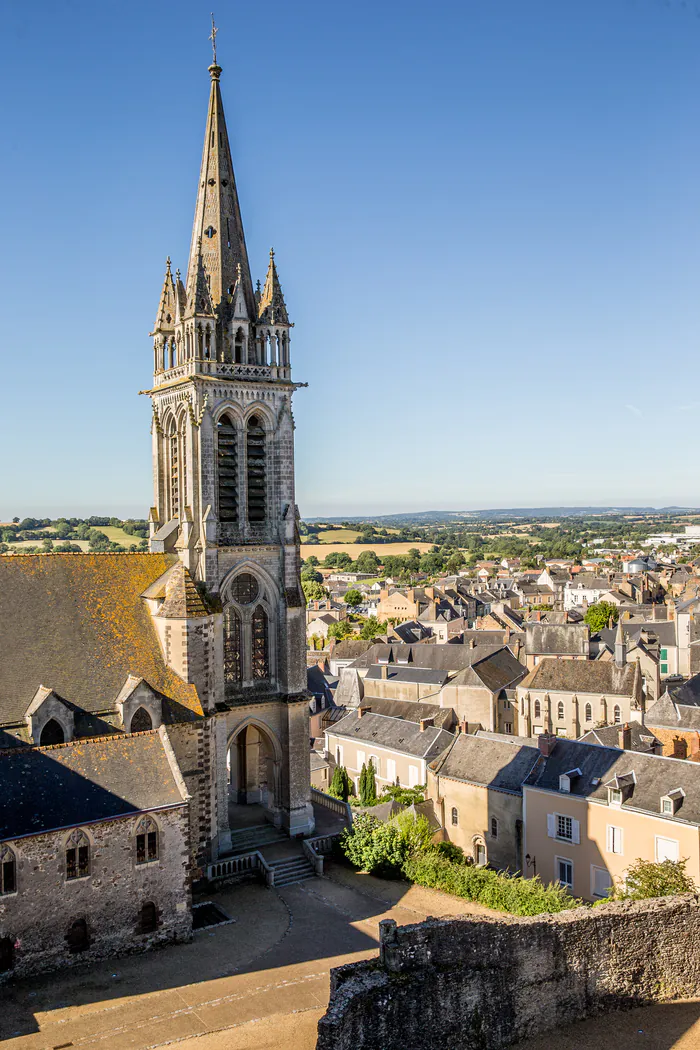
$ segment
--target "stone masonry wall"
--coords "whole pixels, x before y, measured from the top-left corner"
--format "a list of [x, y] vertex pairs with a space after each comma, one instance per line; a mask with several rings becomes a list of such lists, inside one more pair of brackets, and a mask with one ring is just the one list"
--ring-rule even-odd
[[[191, 905], [188, 872], [188, 824], [187, 805], [149, 813], [158, 828], [159, 860], [136, 865], [135, 836], [143, 814], [85, 825], [82, 829], [90, 840], [90, 875], [66, 881], [65, 846], [71, 829], [22, 838], [9, 843], [17, 859], [17, 893], [0, 896], [0, 938], [10, 938], [15, 945], [13, 970], [0, 974], [0, 980], [12, 975], [22, 976], [135, 951], [142, 951], [159, 944], [190, 939], [192, 930]], [[87, 949], [72, 954], [65, 936], [74, 921], [85, 920], [90, 944]], [[154, 932], [141, 933], [140, 912], [145, 902], [155, 903], [158, 925]]]
[[596, 1013], [668, 999], [700, 995], [700, 897], [687, 895], [640, 902], [618, 902], [546, 916], [511, 920], [479, 919], [434, 920], [398, 928], [392, 919], [381, 922], [380, 960], [351, 964], [332, 971], [329, 1009], [319, 1023], [317, 1050], [446, 1050], [493, 1050]]

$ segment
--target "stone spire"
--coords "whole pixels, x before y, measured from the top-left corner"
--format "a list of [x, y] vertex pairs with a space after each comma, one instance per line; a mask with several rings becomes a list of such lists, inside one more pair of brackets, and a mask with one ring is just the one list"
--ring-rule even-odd
[[258, 311], [259, 321], [264, 324], [289, 326], [289, 320], [283, 295], [276, 268], [274, 250], [270, 248], [270, 259], [265, 284], [259, 300]]
[[255, 316], [253, 289], [226, 125], [219, 83], [221, 67], [214, 63], [209, 68], [211, 79], [211, 89], [186, 284], [188, 292], [197, 279], [200, 260], [209, 279], [209, 287], [212, 301], [222, 321], [236, 282], [237, 267], [240, 263], [247, 309], [250, 318]]
[[211, 282], [209, 273], [205, 269], [201, 243], [198, 243], [194, 266], [191, 265], [188, 276], [187, 295], [187, 316], [203, 315], [214, 316], [214, 305], [211, 293]]
[[624, 667], [627, 661], [626, 644], [622, 624], [622, 620], [620, 616], [615, 639], [615, 663], [617, 667]]
[[159, 332], [170, 333], [174, 331], [176, 308], [176, 302], [175, 285], [171, 271], [171, 261], [169, 256], [166, 261], [166, 271], [154, 328], [151, 336]]

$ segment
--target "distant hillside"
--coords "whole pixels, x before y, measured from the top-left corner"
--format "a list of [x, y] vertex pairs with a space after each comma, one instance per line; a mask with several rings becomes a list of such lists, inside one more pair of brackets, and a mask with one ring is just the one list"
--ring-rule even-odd
[[351, 523], [366, 523], [398, 526], [427, 525], [458, 521], [529, 519], [543, 519], [613, 515], [672, 515], [698, 513], [698, 508], [674, 506], [657, 508], [652, 506], [619, 507], [607, 506], [579, 506], [575, 507], [501, 508], [466, 511], [419, 511], [375, 516], [313, 517], [304, 518], [308, 523], [321, 522], [330, 524]]

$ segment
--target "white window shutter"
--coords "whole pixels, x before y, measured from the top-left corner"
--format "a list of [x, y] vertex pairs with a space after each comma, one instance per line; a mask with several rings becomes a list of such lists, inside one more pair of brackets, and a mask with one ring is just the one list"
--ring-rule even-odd
[[554, 838], [556, 834], [555, 821], [555, 814], [547, 814], [547, 833], [549, 838]]
[[578, 820], [572, 820], [572, 841], [575, 845], [580, 843], [580, 825]]
[[607, 841], [606, 848], [609, 853], [613, 852], [613, 830], [612, 826], [607, 825]]

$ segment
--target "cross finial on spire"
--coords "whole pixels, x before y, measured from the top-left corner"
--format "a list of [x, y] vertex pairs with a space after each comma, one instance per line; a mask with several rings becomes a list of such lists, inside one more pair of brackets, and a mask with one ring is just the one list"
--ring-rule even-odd
[[209, 38], [212, 42], [213, 60], [213, 65], [217, 65], [216, 37], [219, 30], [215, 24], [214, 13], [211, 13], [212, 31]]

